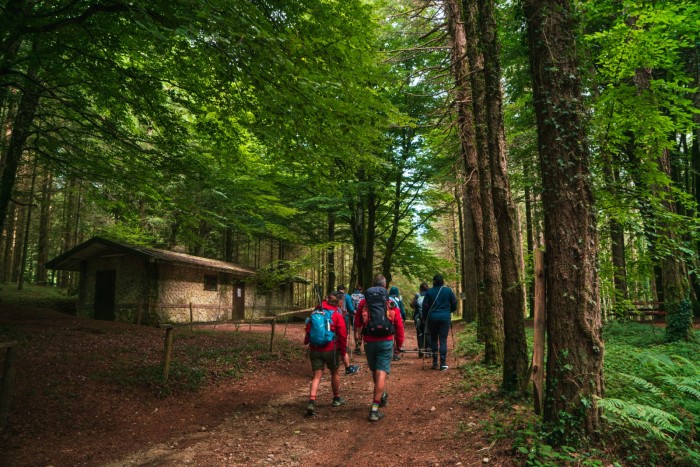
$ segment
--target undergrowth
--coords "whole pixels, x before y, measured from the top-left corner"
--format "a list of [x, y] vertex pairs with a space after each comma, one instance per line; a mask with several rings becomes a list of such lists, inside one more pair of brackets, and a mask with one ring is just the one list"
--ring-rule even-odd
[[263, 334], [237, 333], [221, 333], [206, 331], [189, 331], [183, 328], [174, 333], [173, 348], [167, 381], [164, 381], [162, 362], [135, 360], [133, 352], [123, 352], [115, 358], [108, 372], [102, 372], [92, 377], [110, 381], [121, 386], [134, 387], [145, 387], [162, 397], [184, 392], [195, 392], [208, 385], [241, 378], [246, 370], [269, 361], [292, 361], [300, 358], [300, 350], [286, 340], [276, 339], [273, 353], [269, 353], [269, 336]]
[[[700, 364], [697, 359], [700, 354], [700, 333], [696, 332], [696, 342], [666, 343], [664, 329], [637, 323], [612, 323], [605, 327], [605, 398], [597, 400], [605, 424], [598, 441], [594, 444], [583, 438], [569, 439], [564, 446], [553, 447], [547, 442], [554, 427], [545, 427], [540, 417], [535, 415], [531, 400], [513, 399], [499, 392], [501, 369], [481, 365], [476, 361], [484, 346], [476, 341], [476, 328], [469, 324], [459, 336], [456, 351], [475, 361], [464, 366], [463, 391], [477, 393], [470, 403], [481, 410], [490, 409], [491, 417], [477, 425], [472, 421], [461, 421], [460, 428], [464, 431], [476, 430], [487, 433], [493, 442], [507, 440], [512, 443], [512, 453], [523, 465], [540, 466], [575, 465], [588, 466], [629, 465], [700, 465]], [[532, 329], [527, 329], [529, 348], [532, 348]]]

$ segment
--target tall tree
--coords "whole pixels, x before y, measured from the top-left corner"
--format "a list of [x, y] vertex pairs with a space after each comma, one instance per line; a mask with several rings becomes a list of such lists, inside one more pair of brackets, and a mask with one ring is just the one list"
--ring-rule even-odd
[[593, 204], [579, 74], [576, 52], [576, 27], [574, 5], [568, 0], [524, 0], [523, 5], [527, 26], [534, 99], [538, 129], [538, 143], [543, 184], [543, 201], [545, 224], [546, 269], [547, 296], [546, 309], [548, 335], [545, 410], [545, 420], [559, 428], [552, 442], [561, 443], [578, 430], [589, 436], [597, 435], [601, 421], [595, 398], [603, 396], [603, 348], [596, 263], [597, 243], [596, 220]]
[[488, 156], [491, 176], [494, 211], [498, 213], [496, 220], [498, 231], [504, 314], [504, 335], [503, 390], [524, 394], [528, 384], [528, 355], [524, 327], [524, 315], [526, 309], [522, 259], [522, 245], [516, 211], [510, 188], [505, 141], [501, 84], [500, 48], [495, 13], [495, 2], [491, 0], [478, 0], [480, 35], [484, 58], [485, 96], [488, 136]]
[[491, 364], [502, 364], [504, 354], [504, 326], [503, 281], [501, 264], [499, 235], [495, 212], [493, 194], [493, 183], [489, 152], [486, 82], [484, 70], [485, 64], [479, 29], [479, 15], [477, 0], [463, 0], [463, 10], [467, 40], [467, 54], [471, 75], [471, 101], [476, 133], [476, 145], [480, 187], [483, 239], [483, 256], [484, 260], [483, 293], [484, 303], [483, 314], [480, 318], [482, 337], [485, 347], [484, 362]]

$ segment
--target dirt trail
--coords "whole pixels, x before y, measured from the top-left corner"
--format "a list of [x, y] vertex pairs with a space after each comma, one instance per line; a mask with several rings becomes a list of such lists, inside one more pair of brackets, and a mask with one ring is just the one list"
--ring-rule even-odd
[[[387, 388], [390, 395], [385, 419], [371, 423], [367, 419], [372, 390], [371, 376], [363, 356], [353, 356], [354, 362], [363, 365], [359, 373], [341, 377], [341, 394], [348, 400], [345, 406], [332, 408], [329, 376], [322, 382], [317, 401], [317, 416], [307, 417], [305, 409], [311, 375], [309, 359], [296, 358], [258, 359], [254, 368], [247, 367], [241, 380], [222, 380], [193, 393], [182, 392], [160, 399], [146, 385], [116, 385], [112, 379], [122, 374], [114, 363], [144, 365], [159, 360], [162, 354], [163, 330], [120, 323], [74, 318], [43, 307], [8, 306], [0, 302], [0, 341], [22, 337], [16, 353], [16, 385], [11, 416], [6, 430], [0, 434], [0, 465], [24, 467], [179, 465], [216, 466], [261, 465], [429, 465], [512, 465], [514, 459], [502, 447], [490, 445], [481, 423], [490, 417], [471, 401], [476, 394], [497, 389], [488, 387], [465, 388], [459, 366], [467, 364], [452, 352], [448, 356], [449, 371], [433, 371], [414, 354], [406, 354], [400, 362], [393, 362]], [[277, 339], [285, 338], [302, 348], [303, 324], [277, 326]], [[200, 342], [219, 347], [228, 343], [205, 332]], [[405, 349], [415, 349], [415, 330], [409, 322]], [[239, 331], [269, 333], [269, 326], [243, 327]], [[236, 329], [222, 324], [207, 329], [225, 332]], [[113, 378], [99, 377], [113, 371]], [[277, 349], [290, 348], [279, 343]]]
[[[362, 365], [361, 371], [355, 375], [341, 377], [341, 394], [348, 400], [345, 406], [334, 408], [330, 406], [332, 396], [328, 377], [324, 377], [318, 397], [316, 416], [306, 417], [305, 410], [311, 372], [308, 362], [302, 363], [303, 371], [291, 371], [249, 382], [245, 391], [270, 390], [278, 395], [258, 403], [239, 405], [224, 415], [220, 424], [189, 433], [124, 457], [107, 465], [113, 466], [138, 465], [249, 465], [254, 464], [289, 465], [506, 465], [507, 458], [496, 459], [480, 429], [480, 422], [487, 414], [471, 412], [465, 406], [467, 395], [458, 388], [461, 378], [457, 367], [460, 363], [453, 354], [448, 357], [449, 370], [443, 372], [430, 370], [430, 361], [423, 364], [416, 354], [406, 354], [400, 361], [392, 363], [392, 373], [388, 380], [389, 403], [385, 410], [386, 418], [378, 422], [369, 422], [367, 418], [372, 388], [371, 376], [363, 356], [353, 356], [353, 361]], [[286, 330], [287, 338], [301, 340], [301, 326], [292, 325]], [[415, 334], [409, 323], [405, 349], [415, 349]]]

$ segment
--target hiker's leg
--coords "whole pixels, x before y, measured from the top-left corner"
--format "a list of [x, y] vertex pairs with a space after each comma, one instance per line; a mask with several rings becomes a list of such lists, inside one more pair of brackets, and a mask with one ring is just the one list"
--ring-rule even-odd
[[334, 370], [331, 371], [331, 384], [334, 398], [340, 394], [340, 380], [339, 367]]
[[318, 389], [322, 378], [323, 370], [314, 370], [313, 378], [310, 385], [310, 395], [309, 400], [315, 400], [317, 395]]
[[381, 370], [377, 370], [373, 373], [374, 385], [373, 401], [380, 401], [385, 390], [386, 382], [386, 377], [387, 373]]
[[438, 361], [438, 353], [439, 331], [439, 323], [435, 322], [430, 322], [428, 326], [428, 330], [430, 339], [430, 346], [432, 354], [433, 362], [435, 365]]
[[375, 347], [375, 369], [373, 373], [374, 386], [373, 401], [376, 402], [380, 401], [385, 391], [386, 381], [386, 377], [390, 372], [390, 367], [393, 355], [394, 341], [393, 340], [381, 341], [373, 343]]
[[439, 326], [439, 336], [440, 358], [440, 362], [441, 366], [446, 364], [447, 349], [447, 340], [449, 333], [450, 323], [441, 323]]

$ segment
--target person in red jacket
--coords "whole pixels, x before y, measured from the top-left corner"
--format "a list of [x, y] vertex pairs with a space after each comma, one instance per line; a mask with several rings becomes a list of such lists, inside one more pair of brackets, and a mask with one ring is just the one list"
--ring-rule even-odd
[[[374, 384], [373, 399], [368, 419], [372, 421], [377, 421], [382, 419], [385, 415], [378, 409], [387, 405], [388, 394], [385, 390], [386, 378], [389, 373], [393, 354], [394, 344], [401, 351], [404, 340], [404, 328], [399, 309], [389, 298], [386, 286], [386, 278], [380, 274], [374, 277], [373, 286], [365, 291], [365, 298], [360, 302], [355, 317], [355, 328], [356, 338], [359, 342], [361, 334], [364, 343], [365, 353], [369, 367], [372, 372]], [[377, 331], [377, 326], [373, 322], [371, 308], [374, 303], [378, 304], [379, 316], [385, 314], [387, 321], [381, 324], [386, 331], [382, 332]]]
[[307, 409], [307, 415], [315, 415], [316, 409], [315, 401], [324, 370], [327, 365], [331, 373], [331, 383], [333, 394], [332, 406], [337, 407], [345, 404], [345, 399], [339, 395], [340, 387], [340, 379], [339, 370], [341, 359], [345, 357], [347, 346], [347, 333], [344, 316], [338, 310], [338, 301], [336, 295], [330, 294], [321, 302], [322, 309], [332, 311], [330, 329], [335, 334], [335, 338], [327, 344], [319, 346], [310, 343], [311, 322], [307, 320], [304, 344], [309, 344], [310, 358], [313, 374], [313, 378], [310, 385], [310, 394]]

